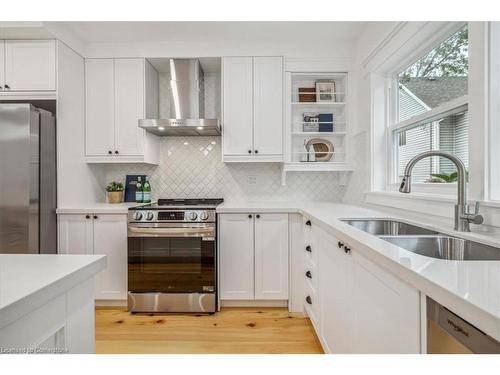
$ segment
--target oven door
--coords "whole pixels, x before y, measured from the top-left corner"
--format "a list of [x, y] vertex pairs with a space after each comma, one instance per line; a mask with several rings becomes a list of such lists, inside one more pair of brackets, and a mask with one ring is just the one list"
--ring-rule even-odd
[[152, 227], [139, 224], [130, 224], [128, 230], [128, 291], [135, 293], [216, 293], [216, 263], [215, 224], [194, 224], [162, 223]]

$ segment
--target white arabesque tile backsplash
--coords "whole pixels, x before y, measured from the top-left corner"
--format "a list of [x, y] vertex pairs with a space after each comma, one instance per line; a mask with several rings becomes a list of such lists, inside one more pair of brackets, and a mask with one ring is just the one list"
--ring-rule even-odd
[[106, 176], [107, 182], [114, 180], [124, 181], [126, 174], [145, 174], [150, 176], [154, 199], [159, 198], [215, 198], [221, 197], [228, 201], [242, 200], [259, 201], [319, 200], [324, 201], [341, 201], [345, 192], [345, 186], [341, 185], [339, 175], [335, 173], [324, 173], [312, 172], [288, 174], [286, 187], [281, 185], [281, 168], [279, 163], [223, 163], [221, 155], [221, 137], [163, 137], [161, 143], [160, 166], [150, 166], [134, 164], [115, 164], [106, 166]]

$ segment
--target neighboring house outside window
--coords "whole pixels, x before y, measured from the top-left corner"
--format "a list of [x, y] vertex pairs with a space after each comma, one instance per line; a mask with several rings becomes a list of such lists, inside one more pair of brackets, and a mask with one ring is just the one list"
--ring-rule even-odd
[[[412, 157], [424, 151], [433, 150], [447, 151], [460, 157], [468, 168], [468, 114], [466, 101], [468, 77], [468, 43], [467, 28], [464, 27], [442, 43], [435, 47], [426, 55], [415, 62], [397, 76], [398, 92], [398, 107], [396, 123], [390, 126], [390, 130], [393, 134], [393, 143], [395, 150], [395, 178], [400, 179], [403, 174], [405, 166]], [[429, 182], [448, 182], [447, 176], [455, 171], [455, 167], [445, 158], [427, 158], [416, 164], [413, 173], [413, 180], [418, 183]], [[450, 107], [450, 103], [456, 103], [455, 107]], [[431, 175], [443, 175], [439, 177]]]

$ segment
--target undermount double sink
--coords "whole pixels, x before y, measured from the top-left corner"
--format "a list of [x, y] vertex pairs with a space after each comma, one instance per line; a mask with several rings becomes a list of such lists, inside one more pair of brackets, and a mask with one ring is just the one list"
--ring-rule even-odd
[[437, 231], [431, 230], [418, 226], [395, 220], [385, 219], [342, 219], [341, 221], [354, 227], [376, 236], [399, 247], [417, 254], [438, 259], [453, 260], [484, 260], [482, 261], [500, 260], [500, 248], [495, 247], [441, 233]]

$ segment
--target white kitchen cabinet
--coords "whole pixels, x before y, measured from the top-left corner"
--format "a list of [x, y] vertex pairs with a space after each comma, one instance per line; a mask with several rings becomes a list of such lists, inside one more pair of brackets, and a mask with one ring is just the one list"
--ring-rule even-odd
[[56, 44], [55, 40], [6, 40], [1, 43], [3, 48], [0, 48], [0, 80], [0, 84], [3, 92], [14, 91], [56, 91]]
[[139, 119], [158, 117], [158, 73], [146, 59], [85, 59], [86, 75], [86, 161], [90, 163], [114, 163], [133, 162], [153, 164], [159, 164], [159, 137], [153, 135], [140, 128], [137, 123]]
[[93, 254], [93, 226], [92, 219], [90, 214], [70, 214], [66, 215], [59, 215], [58, 235], [59, 239], [58, 250], [58, 254]]
[[58, 254], [103, 254], [107, 256], [107, 268], [96, 276], [95, 298], [105, 300], [125, 300], [127, 296], [127, 216], [122, 214], [62, 214], [58, 216], [59, 239]]
[[107, 269], [96, 276], [96, 299], [110, 300], [111, 299], [127, 299], [127, 219], [126, 215], [99, 215], [94, 215], [93, 236], [93, 254], [102, 254], [107, 256]]
[[254, 70], [253, 79], [254, 101], [253, 113], [254, 125], [254, 152], [256, 156], [263, 155], [279, 158], [283, 156], [283, 69], [281, 57], [254, 57]]
[[4, 88], [5, 80], [5, 42], [4, 40], [0, 40], [0, 93], [3, 92]]
[[255, 299], [265, 299], [284, 300], [288, 299], [288, 214], [268, 213], [255, 215]]
[[288, 300], [288, 214], [261, 214], [249, 213], [247, 214], [219, 214], [219, 224], [220, 232], [219, 243], [220, 265], [220, 299], [225, 300]]
[[283, 158], [283, 66], [282, 57], [224, 57], [223, 63], [223, 161], [228, 162], [239, 162], [243, 161], [258, 162], [281, 162]]
[[223, 138], [224, 156], [245, 156], [253, 154], [253, 98], [252, 81], [253, 61], [252, 57], [232, 57], [223, 59]]
[[113, 59], [85, 59], [85, 93], [86, 107], [85, 121], [86, 125], [85, 134], [86, 139], [85, 143], [87, 156], [109, 156], [113, 154], [114, 150], [114, 139], [115, 135], [114, 122], [114, 63]]
[[400, 280], [359, 254], [354, 250], [352, 256], [353, 261], [352, 284], [352, 297], [353, 307], [352, 312], [355, 344], [351, 345], [354, 353], [394, 353], [409, 354], [420, 353], [420, 295], [419, 291]]
[[319, 288], [321, 331], [323, 345], [326, 346], [326, 351], [332, 353], [349, 353], [353, 347], [352, 326], [352, 285], [351, 281], [352, 267], [352, 262], [350, 254], [346, 254], [343, 250], [338, 248], [334, 237], [320, 230], [318, 233], [317, 246], [318, 250], [319, 280], [318, 279]]
[[[314, 244], [318, 254], [317, 268], [318, 276], [317, 290], [311, 289], [311, 284], [305, 277], [305, 298], [312, 297], [309, 301], [304, 301], [305, 310], [310, 316], [324, 350], [328, 353], [359, 353], [366, 354], [379, 353], [383, 354], [412, 353], [420, 353], [420, 295], [418, 291], [397, 278], [362, 255], [348, 244], [341, 241], [313, 223], [313, 228], [309, 235], [314, 238], [307, 241]], [[309, 260], [305, 257], [306, 265]]]
[[220, 237], [219, 238], [220, 270], [220, 299], [234, 299], [239, 300], [254, 299], [254, 230], [253, 215], [247, 214], [224, 214], [219, 216]]

